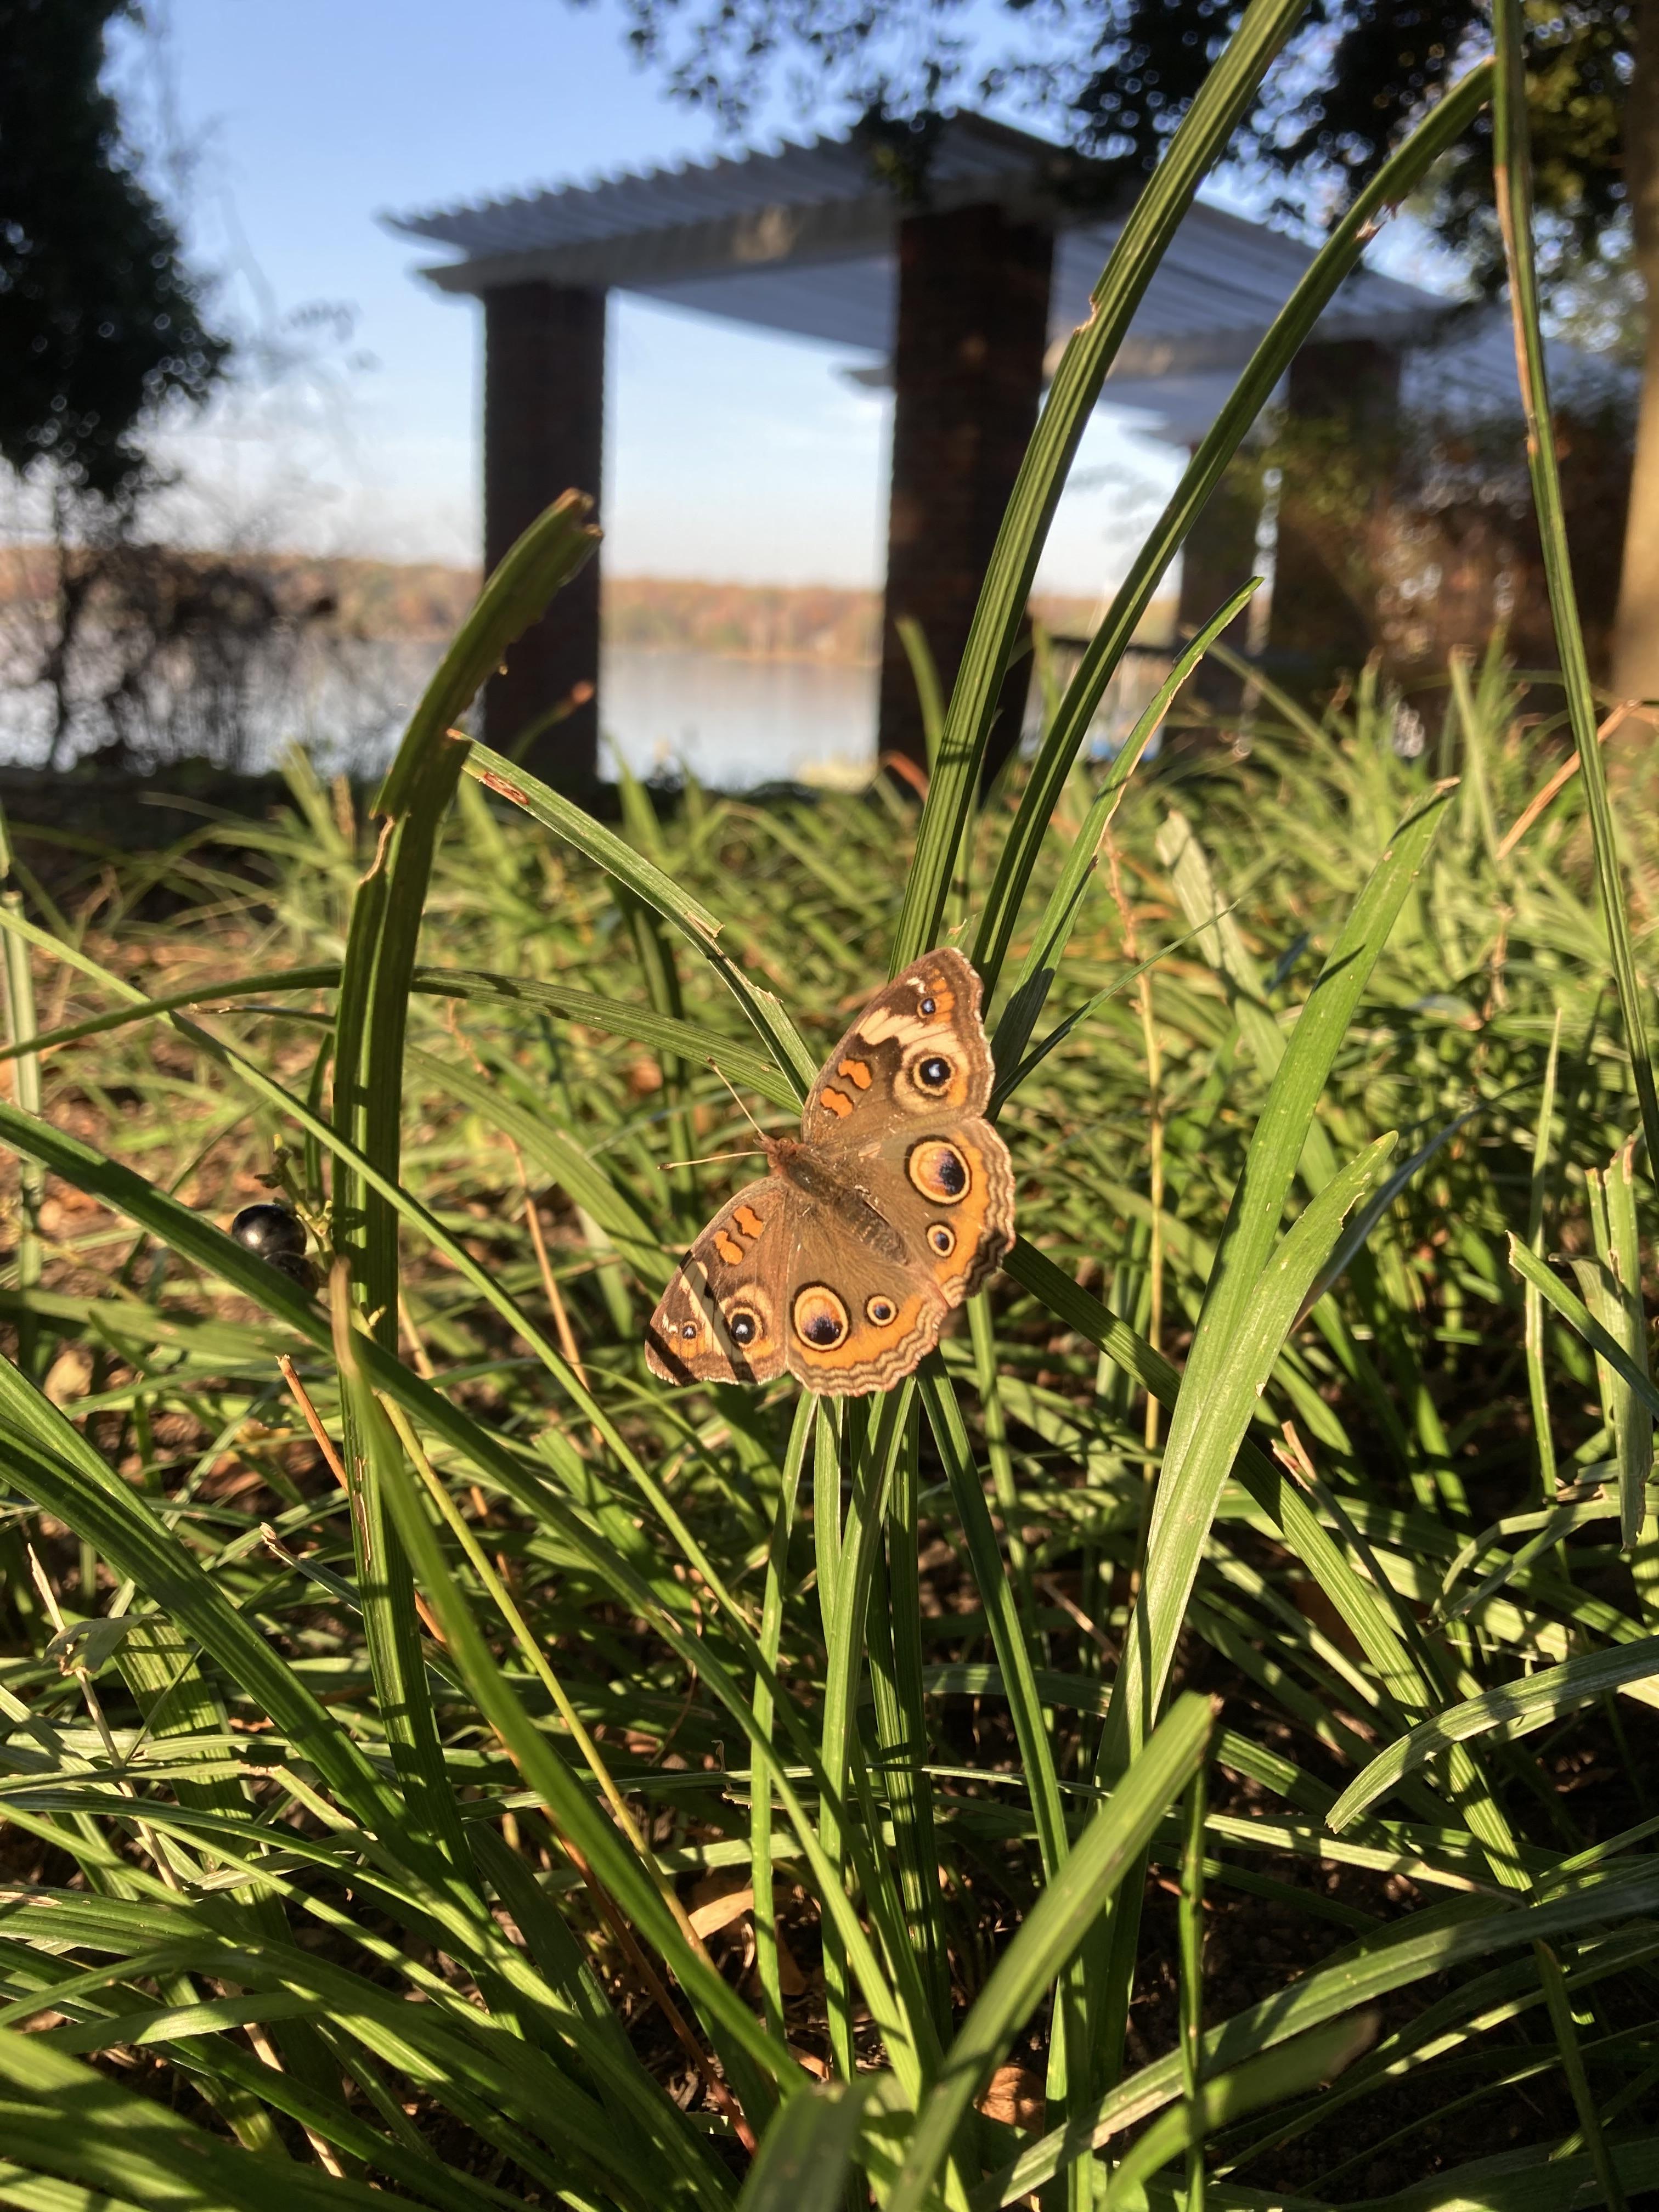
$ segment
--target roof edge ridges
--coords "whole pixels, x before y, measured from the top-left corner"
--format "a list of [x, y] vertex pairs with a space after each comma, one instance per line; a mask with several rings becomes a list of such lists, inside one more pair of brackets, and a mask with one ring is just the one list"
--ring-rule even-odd
[[751, 149], [734, 155], [716, 150], [704, 156], [684, 153], [634, 170], [625, 167], [594, 173], [586, 182], [574, 179], [534, 184], [402, 212], [388, 210], [377, 218], [390, 228], [412, 234], [425, 234], [428, 225], [538, 205], [570, 197], [587, 197], [608, 188], [683, 177], [693, 172], [709, 176], [722, 168], [741, 167], [750, 160], [769, 158]]
[[[605, 190], [699, 175], [708, 178], [758, 164], [783, 161], [791, 155], [851, 151], [856, 145], [856, 125], [799, 137], [782, 136], [772, 142], [730, 151], [717, 149], [702, 155], [686, 154], [639, 167], [600, 171], [585, 181], [574, 179], [532, 184], [406, 210], [386, 210], [375, 218], [386, 228], [405, 235], [434, 237], [437, 226], [546, 204], [570, 198], [586, 198]], [[1062, 153], [1067, 149], [1059, 143], [968, 106], [940, 111], [943, 122], [999, 143], [1010, 151]]]

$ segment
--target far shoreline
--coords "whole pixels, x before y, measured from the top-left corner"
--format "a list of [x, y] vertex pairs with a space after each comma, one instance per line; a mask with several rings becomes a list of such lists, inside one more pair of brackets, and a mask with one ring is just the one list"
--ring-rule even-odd
[[[606, 574], [602, 582], [602, 642], [606, 648], [695, 654], [753, 663], [872, 669], [878, 664], [883, 601], [878, 588], [824, 585], [764, 585], [703, 579]], [[268, 551], [236, 556], [202, 551], [203, 565], [235, 563], [266, 586], [283, 620], [297, 628], [365, 642], [410, 644], [446, 641], [459, 628], [477, 595], [479, 572], [460, 566]], [[0, 622], [43, 606], [58, 591], [56, 561], [52, 547], [39, 543], [0, 548]], [[1038, 592], [1031, 612], [1051, 630], [1071, 638], [1091, 632], [1102, 612], [1103, 599]], [[1173, 606], [1159, 600], [1141, 626], [1144, 635], [1165, 635], [1172, 629]]]

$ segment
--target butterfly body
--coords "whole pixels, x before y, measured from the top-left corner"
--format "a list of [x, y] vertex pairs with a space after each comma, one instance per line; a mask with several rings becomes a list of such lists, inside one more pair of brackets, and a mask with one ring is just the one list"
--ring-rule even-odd
[[787, 1370], [815, 1392], [854, 1395], [888, 1388], [912, 1370], [937, 1341], [947, 1316], [993, 1273], [1013, 1241], [1013, 1176], [1006, 1146], [985, 1117], [994, 1069], [979, 1012], [980, 981], [962, 955], [946, 948], [925, 956], [872, 999], [826, 1062], [804, 1106], [800, 1138], [763, 1139], [769, 1173], [730, 1199], [693, 1246], [653, 1316], [647, 1339], [647, 1364], [663, 1380], [765, 1382]]

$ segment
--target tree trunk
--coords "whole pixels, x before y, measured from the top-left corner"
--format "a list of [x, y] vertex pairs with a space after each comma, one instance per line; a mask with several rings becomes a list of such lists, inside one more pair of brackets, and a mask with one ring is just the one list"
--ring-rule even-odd
[[1635, 265], [1647, 293], [1647, 338], [1613, 653], [1613, 686], [1620, 697], [1659, 700], [1659, 0], [1636, 0], [1632, 76], [1626, 101], [1626, 157], [1632, 216]]

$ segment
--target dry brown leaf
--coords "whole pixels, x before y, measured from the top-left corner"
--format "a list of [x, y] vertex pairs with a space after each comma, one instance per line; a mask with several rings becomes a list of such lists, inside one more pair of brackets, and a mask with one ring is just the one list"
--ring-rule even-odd
[[1008, 2063], [997, 2069], [977, 2104], [977, 2110], [994, 2121], [1029, 2129], [1040, 2128], [1045, 2123], [1046, 2101], [1042, 2078], [1028, 2068]]
[[47, 1400], [62, 1409], [71, 1407], [88, 1394], [92, 1380], [93, 1364], [90, 1354], [82, 1345], [69, 1345], [52, 1361], [42, 1387]]
[[723, 1894], [692, 1909], [689, 1916], [692, 1929], [702, 1939], [731, 1924], [752, 1911], [754, 1903], [752, 1886]]
[[809, 1986], [808, 1979], [795, 1960], [780, 1927], [776, 1936], [780, 1986], [782, 1995], [787, 1999], [805, 1995]]

